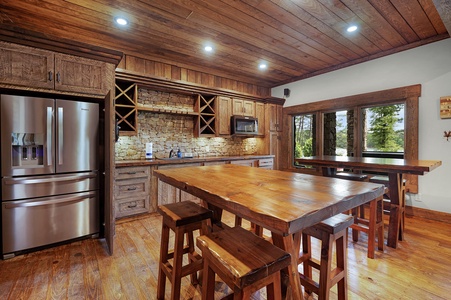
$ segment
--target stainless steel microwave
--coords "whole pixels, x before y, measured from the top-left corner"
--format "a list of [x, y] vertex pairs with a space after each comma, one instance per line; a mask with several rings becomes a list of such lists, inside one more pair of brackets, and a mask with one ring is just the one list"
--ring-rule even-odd
[[257, 118], [242, 116], [237, 116], [235, 115], [231, 117], [231, 133], [234, 135], [257, 135], [258, 133], [258, 120]]

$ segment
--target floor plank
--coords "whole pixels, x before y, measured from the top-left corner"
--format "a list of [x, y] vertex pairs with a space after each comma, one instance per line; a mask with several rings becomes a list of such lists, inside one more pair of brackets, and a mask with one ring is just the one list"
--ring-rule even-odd
[[[161, 217], [156, 214], [118, 221], [116, 228], [114, 255], [110, 256], [105, 251], [105, 241], [93, 239], [84, 240], [19, 256], [8, 260], [0, 261], [0, 299], [150, 299], [154, 299], [156, 294], [161, 223]], [[349, 299], [450, 299], [451, 291], [451, 279], [449, 275], [451, 267], [451, 225], [415, 217], [406, 218], [405, 241], [400, 242], [398, 250], [386, 247], [384, 252], [376, 251], [376, 259], [366, 258], [366, 235], [362, 233], [359, 242], [354, 243], [350, 236], [348, 243], [348, 279]], [[182, 300], [200, 299], [199, 288], [191, 286], [188, 278], [183, 278], [182, 283]], [[231, 289], [218, 280], [215, 294], [217, 298], [229, 294]], [[253, 300], [266, 299], [264, 289], [254, 295]], [[228, 224], [233, 225], [233, 216], [225, 214], [225, 220]], [[336, 288], [332, 288], [331, 299], [336, 299]], [[312, 248], [318, 252], [319, 244], [314, 242]], [[170, 293], [170, 282], [166, 287], [167, 299]], [[305, 299], [317, 299], [315, 295]]]

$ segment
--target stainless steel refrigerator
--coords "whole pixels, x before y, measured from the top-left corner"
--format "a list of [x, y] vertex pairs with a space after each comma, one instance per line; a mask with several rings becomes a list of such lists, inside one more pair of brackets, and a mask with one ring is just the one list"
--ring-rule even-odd
[[6, 95], [1, 95], [0, 101], [1, 129], [0, 134], [1, 150], [2, 253], [4, 258], [9, 258], [23, 251], [81, 237], [96, 235], [99, 231], [98, 168], [97, 156], [98, 152], [99, 104], [66, 100]]

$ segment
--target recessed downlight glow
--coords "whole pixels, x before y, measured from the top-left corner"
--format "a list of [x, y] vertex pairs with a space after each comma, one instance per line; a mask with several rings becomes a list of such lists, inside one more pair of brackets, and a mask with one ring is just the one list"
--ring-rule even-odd
[[359, 28], [357, 26], [353, 25], [351, 27], [350, 25], [347, 29], [347, 32], [353, 32], [357, 30]]
[[263, 70], [267, 69], [267, 64], [265, 63], [260, 63], [259, 65], [259, 69]]
[[119, 25], [123, 26], [128, 25], [128, 20], [124, 18], [120, 17], [116, 17], [118, 18], [115, 18], [116, 23]]
[[213, 47], [211, 46], [205, 46], [204, 49], [206, 52], [212, 52], [213, 51]]

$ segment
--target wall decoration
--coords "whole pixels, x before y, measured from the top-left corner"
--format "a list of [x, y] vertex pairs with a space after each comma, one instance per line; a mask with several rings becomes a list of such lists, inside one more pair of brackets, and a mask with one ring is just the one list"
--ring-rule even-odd
[[443, 119], [447, 118], [451, 118], [451, 96], [440, 97], [440, 117]]

